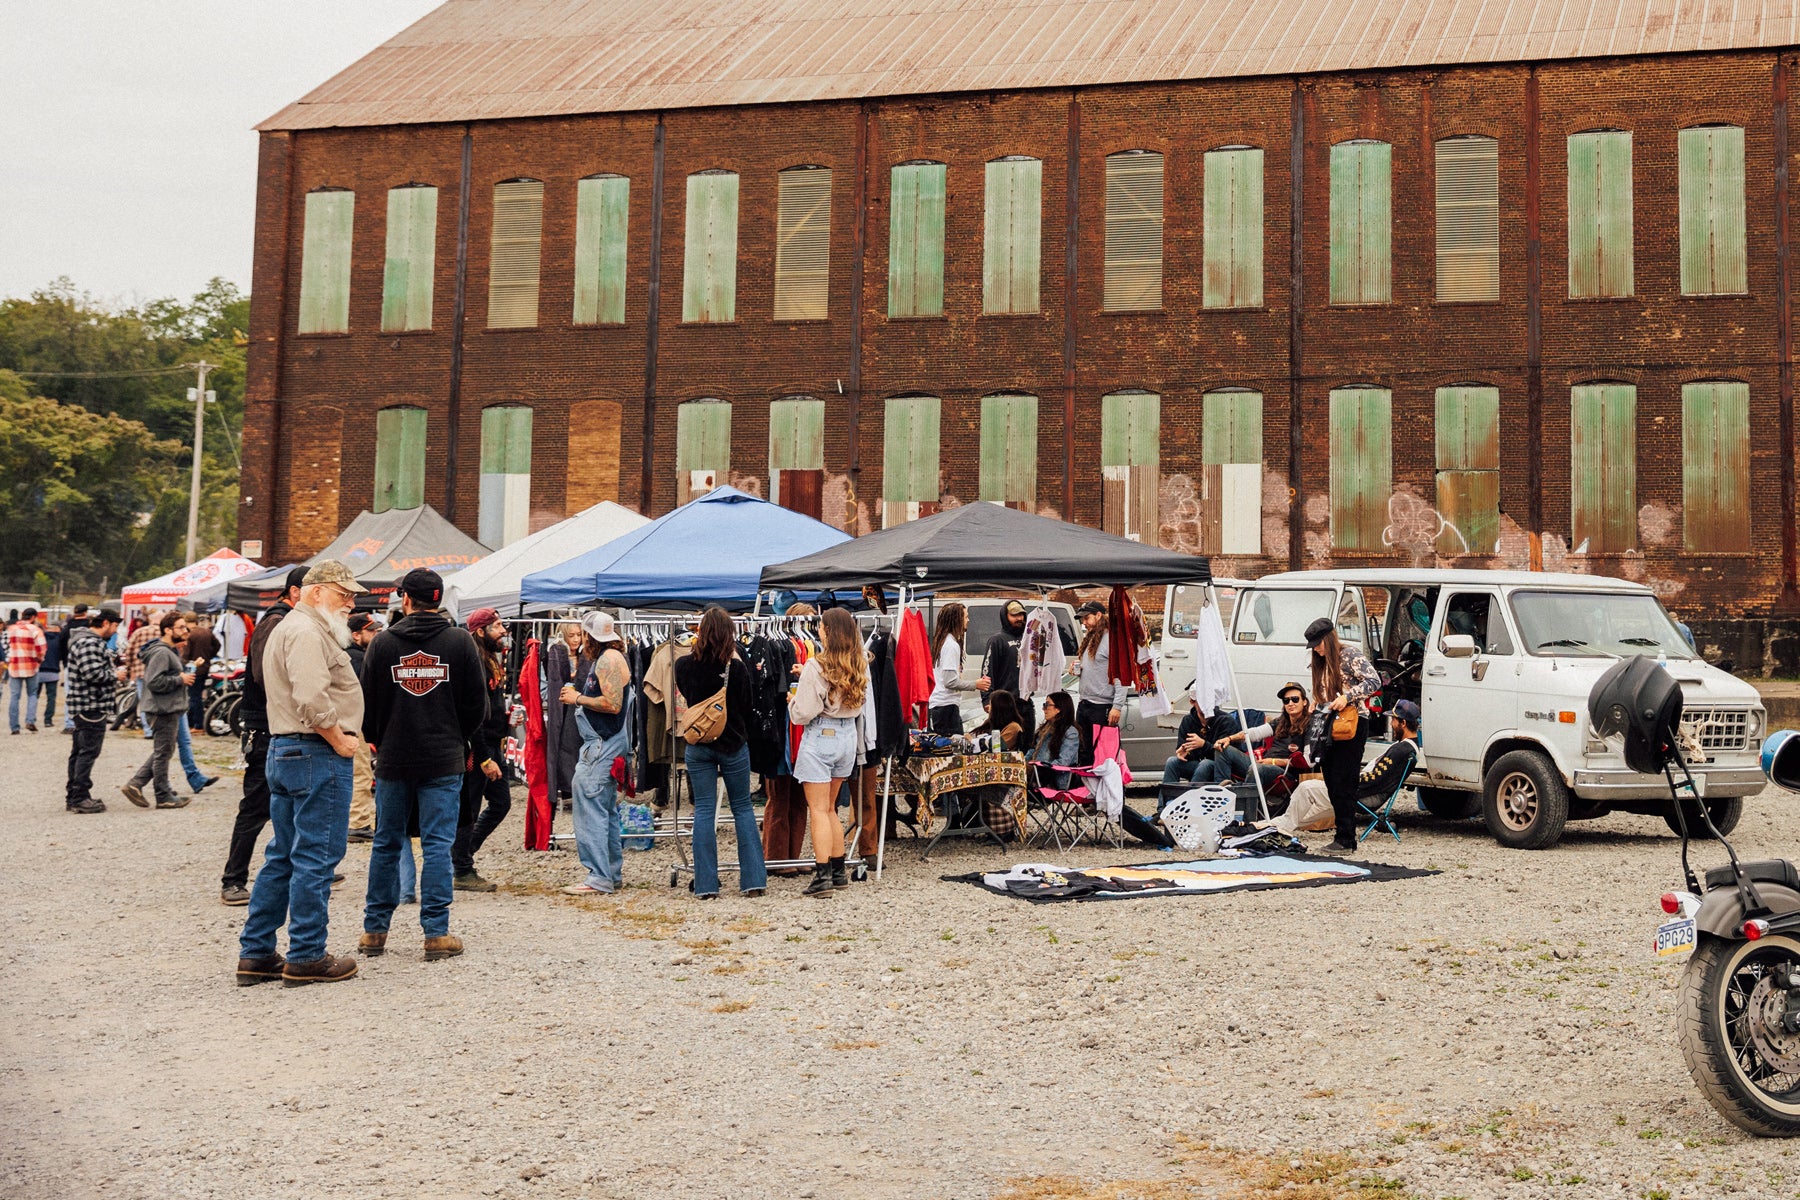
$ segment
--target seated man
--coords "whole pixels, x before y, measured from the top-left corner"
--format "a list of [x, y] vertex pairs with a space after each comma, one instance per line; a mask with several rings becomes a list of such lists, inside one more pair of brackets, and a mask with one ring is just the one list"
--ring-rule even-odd
[[1189, 693], [1189, 711], [1183, 718], [1176, 733], [1177, 746], [1175, 755], [1166, 760], [1162, 780], [1166, 784], [1186, 783], [1196, 781], [1196, 775], [1204, 766], [1208, 770], [1207, 778], [1198, 782], [1211, 782], [1211, 740], [1208, 736], [1208, 721], [1200, 711], [1197, 700]]
[[[1421, 712], [1414, 702], [1403, 700], [1396, 704], [1391, 715], [1400, 737], [1391, 744], [1378, 759], [1360, 772], [1355, 798], [1375, 806], [1411, 773], [1419, 754], [1417, 742]], [[1335, 815], [1326, 785], [1320, 778], [1301, 780], [1294, 786], [1288, 809], [1272, 821], [1258, 823], [1265, 827], [1272, 826], [1293, 837], [1300, 831], [1330, 832], [1336, 829]], [[1290, 766], [1290, 771], [1297, 772], [1300, 768], [1297, 757]]]

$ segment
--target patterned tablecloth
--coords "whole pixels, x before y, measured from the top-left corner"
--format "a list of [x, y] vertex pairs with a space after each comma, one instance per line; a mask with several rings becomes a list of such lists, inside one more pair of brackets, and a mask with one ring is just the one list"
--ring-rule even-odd
[[[1025, 755], [1013, 752], [939, 756], [911, 756], [904, 765], [894, 768], [893, 789], [918, 794], [919, 836], [929, 836], [943, 815], [935, 802], [948, 793], [980, 790], [978, 798], [988, 803], [987, 824], [1003, 836], [1025, 828], [1027, 767]], [[1013, 829], [1002, 828], [1008, 815], [1012, 818]], [[993, 812], [997, 806], [1005, 813]]]

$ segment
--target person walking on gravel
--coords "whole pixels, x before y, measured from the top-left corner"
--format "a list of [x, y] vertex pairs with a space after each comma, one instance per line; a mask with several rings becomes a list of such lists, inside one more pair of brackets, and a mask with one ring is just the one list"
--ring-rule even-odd
[[90, 622], [69, 626], [64, 668], [67, 684], [65, 714], [73, 723], [65, 807], [71, 812], [89, 815], [106, 811], [104, 803], [91, 795], [93, 765], [99, 753], [113, 709], [116, 675], [106, 643], [120, 623], [119, 613], [103, 608]]
[[21, 732], [19, 707], [22, 695], [26, 701], [25, 729], [37, 733], [36, 717], [37, 695], [36, 678], [47, 651], [47, 642], [43, 631], [36, 621], [37, 609], [28, 606], [19, 620], [7, 629], [8, 714], [11, 734], [17, 735]]
[[493, 608], [481, 608], [464, 622], [480, 651], [487, 697], [486, 715], [476, 734], [471, 766], [463, 779], [461, 816], [453, 849], [454, 889], [481, 892], [494, 892], [496, 885], [478, 874], [473, 857], [510, 812], [510, 785], [505, 772], [504, 743], [509, 727], [505, 687], [504, 657], [510, 645], [505, 626]]
[[158, 622], [158, 636], [138, 649], [138, 657], [142, 667], [142, 700], [139, 711], [148, 719], [153, 744], [151, 754], [121, 790], [126, 799], [140, 807], [151, 806], [142, 788], [153, 784], [156, 809], [178, 809], [188, 805], [190, 797], [176, 797], [168, 778], [170, 760], [175, 756], [193, 676], [186, 671], [176, 644], [185, 639], [189, 629], [179, 613], [167, 612]]
[[149, 612], [145, 624], [130, 633], [122, 653], [123, 666], [126, 672], [125, 680], [134, 685], [138, 703], [137, 718], [147, 737], [151, 737], [150, 724], [144, 708], [145, 689], [143, 679], [144, 669], [140, 651], [160, 636], [160, 622], [166, 614], [162, 609]]
[[402, 579], [403, 616], [369, 645], [363, 662], [364, 734], [374, 751], [376, 814], [360, 952], [372, 956], [384, 953], [392, 916], [399, 899], [399, 859], [414, 826], [421, 840], [422, 863], [418, 873], [420, 916], [427, 962], [462, 954], [462, 940], [448, 931], [453, 891], [452, 847], [458, 828], [463, 777], [488, 703], [481, 659], [473, 638], [440, 611], [444, 585], [438, 573], [419, 567]]
[[[346, 651], [351, 639], [346, 619], [357, 594], [365, 591], [345, 564], [325, 559], [305, 574], [300, 602], [269, 638], [264, 657], [266, 702], [271, 736], [267, 764], [272, 832], [252, 893], [240, 941], [237, 982], [244, 987], [280, 976], [287, 987], [345, 980], [357, 974], [356, 959], [327, 953], [328, 908], [333, 875], [345, 852], [353, 768], [363, 716], [363, 696]], [[286, 924], [290, 948], [285, 959], [276, 950], [277, 933]]]
[[268, 641], [285, 616], [292, 612], [299, 598], [307, 567], [297, 565], [288, 572], [281, 597], [262, 617], [252, 633], [246, 651], [244, 680], [238, 709], [245, 733], [244, 754], [246, 764], [242, 791], [221, 879], [221, 903], [229, 907], [249, 904], [249, 870], [258, 838], [268, 823], [270, 812], [270, 793], [265, 769], [270, 739], [263, 673], [263, 660]]

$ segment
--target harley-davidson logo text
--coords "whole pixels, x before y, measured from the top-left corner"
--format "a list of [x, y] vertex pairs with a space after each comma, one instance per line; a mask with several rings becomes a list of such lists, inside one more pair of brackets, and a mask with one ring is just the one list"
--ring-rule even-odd
[[401, 657], [392, 669], [392, 677], [394, 682], [415, 696], [423, 696], [447, 681], [448, 671], [444, 661], [423, 651]]

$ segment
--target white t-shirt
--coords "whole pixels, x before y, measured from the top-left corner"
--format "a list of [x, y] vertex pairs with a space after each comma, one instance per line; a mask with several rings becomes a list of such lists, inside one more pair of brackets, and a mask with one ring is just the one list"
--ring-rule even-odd
[[936, 659], [934, 687], [927, 702], [930, 708], [958, 704], [958, 692], [969, 690], [960, 679], [963, 662], [963, 649], [955, 638], [946, 637]]

